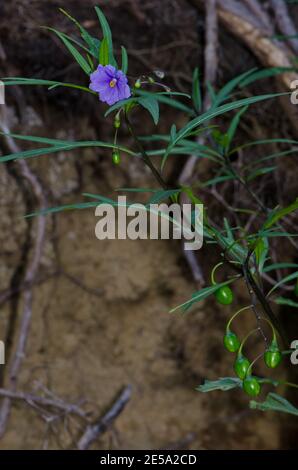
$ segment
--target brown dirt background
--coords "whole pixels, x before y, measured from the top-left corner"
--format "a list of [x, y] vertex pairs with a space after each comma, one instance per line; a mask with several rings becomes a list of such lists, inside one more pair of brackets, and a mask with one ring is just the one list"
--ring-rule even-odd
[[[93, 210], [63, 213], [49, 218], [46, 248], [40, 272], [40, 281], [34, 288], [34, 309], [29, 341], [19, 380], [19, 390], [40, 390], [42, 385], [72, 403], [85, 399], [93, 419], [102, 415], [124, 385], [131, 384], [133, 388], [132, 399], [115, 423], [92, 447], [99, 449], [145, 449], [168, 448], [213, 449], [270, 449], [290, 447], [296, 427], [294, 420], [273, 414], [264, 414], [247, 409], [248, 400], [238, 392], [200, 394], [194, 389], [205, 378], [212, 379], [230, 374], [232, 360], [221, 347], [224, 323], [233, 310], [217, 307], [212, 300], [199, 305], [187, 314], [169, 314], [169, 309], [191, 296], [195, 288], [178, 243], [162, 241], [97, 241], [93, 232], [96, 221]], [[162, 67], [169, 71], [170, 83], [189, 90], [188, 72], [202, 57], [202, 47], [198, 41], [197, 27], [202, 29], [203, 19], [184, 1], [168, 2], [136, 1], [88, 2], [64, 1], [63, 6], [79, 19], [87, 21], [95, 18], [91, 8], [93, 4], [100, 4], [111, 21], [117, 46], [125, 43], [132, 49], [154, 49], [143, 55], [151, 67]], [[38, 23], [64, 27], [66, 23], [57, 12], [58, 2], [17, 0], [0, 5], [0, 36], [10, 68], [15, 75], [82, 80], [81, 76], [61, 47], [53, 38], [37, 29]], [[46, 189], [52, 205], [81, 201], [83, 192], [97, 193], [111, 197], [115, 196], [114, 188], [141, 185], [151, 187], [155, 184], [142, 165], [125, 157], [119, 169], [114, 167], [107, 153], [91, 149], [34, 159], [30, 163]], [[49, 94], [44, 90], [27, 88], [23, 89], [21, 113], [13, 91], [8, 91], [8, 104], [14, 129], [22, 133], [72, 139], [110, 138], [111, 122], [102, 118], [103, 108], [93, 101], [74, 92], [57, 90]], [[13, 280], [22, 267], [22, 254], [29, 252], [26, 243], [27, 223], [22, 217], [27, 208], [22, 187], [10, 167], [0, 168], [0, 205], [1, 219], [0, 242], [0, 290], [10, 289]], [[48, 416], [16, 401], [6, 434], [0, 443], [0, 449], [72, 448], [85, 427], [84, 423], [71, 419], [49, 421]], [[220, 81], [247, 68], [254, 60], [246, 49], [223, 32], [224, 44], [221, 48], [222, 69], [219, 73]], [[1, 306], [0, 337], [5, 337], [16, 309], [12, 301]], [[136, 52], [131, 68], [137, 76], [146, 66]], [[231, 42], [240, 60], [232, 66], [226, 59]], [[166, 130], [169, 122], [178, 117], [174, 111], [167, 111], [161, 125], [161, 132]], [[185, 54], [177, 54], [176, 47], [159, 47], [183, 41]], [[168, 171], [171, 179], [178, 173], [182, 163], [174, 163]], [[244, 294], [240, 286], [237, 301], [241, 304]], [[151, 129], [149, 120], [138, 125]]]

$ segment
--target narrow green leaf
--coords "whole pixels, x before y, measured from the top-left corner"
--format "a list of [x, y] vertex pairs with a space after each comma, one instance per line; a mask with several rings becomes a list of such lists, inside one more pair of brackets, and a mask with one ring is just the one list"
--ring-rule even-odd
[[166, 162], [168, 156], [174, 146], [182, 139], [186, 137], [196, 128], [203, 123], [234, 109], [238, 109], [245, 106], [259, 102], [267, 100], [280, 96], [284, 96], [290, 94], [287, 92], [285, 93], [277, 93], [261, 95], [243, 99], [222, 105], [217, 108], [213, 108], [209, 110], [200, 116], [192, 120], [178, 132], [176, 137], [174, 141], [170, 144], [162, 162], [162, 169]]
[[72, 44], [71, 42], [65, 34], [58, 31], [53, 28], [45, 28], [47, 29], [54, 32], [60, 39], [77, 62], [87, 75], [89, 75], [92, 71], [89, 64], [88, 63], [85, 59]]
[[100, 49], [99, 52], [99, 63], [104, 66], [109, 65], [109, 49], [107, 37], [104, 37], [101, 43]]
[[119, 101], [110, 107], [109, 107], [104, 116], [106, 117], [111, 113], [127, 105], [137, 104], [137, 99], [135, 98], [130, 98], [126, 99]]
[[4, 78], [0, 79], [5, 83], [5, 86], [11, 86], [15, 85], [22, 86], [48, 86], [50, 90], [55, 87], [59, 87], [59, 86], [76, 89], [90, 93], [96, 95], [97, 93], [93, 91], [86, 87], [80, 85], [49, 80], [24, 78], [20, 77], [12, 77], [10, 78]]
[[196, 390], [205, 393], [217, 390], [226, 391], [228, 391], [235, 388], [240, 388], [242, 387], [242, 383], [241, 379], [233, 377], [226, 377], [224, 378], [220, 378], [217, 380], [213, 381], [205, 380], [204, 384], [201, 385], [196, 388]]
[[137, 90], [136, 95], [143, 97], [151, 97], [159, 101], [160, 102], [177, 109], [186, 113], [192, 116], [194, 116], [194, 110], [190, 107], [173, 98], [173, 96], [178, 96], [190, 98], [188, 97], [190, 96], [183, 93], [166, 92], [154, 93], [146, 92], [142, 90]]
[[260, 168], [252, 172], [245, 178], [247, 182], [249, 182], [255, 179], [260, 176], [273, 172], [275, 169], [276, 171], [277, 166], [269, 166], [271, 167], [266, 167]]
[[243, 114], [247, 111], [248, 107], [249, 106], [245, 106], [234, 116], [227, 132], [227, 143], [225, 148], [225, 152], [228, 154], [230, 147], [234, 137], [239, 124], [241, 118]]
[[261, 403], [254, 401], [250, 401], [250, 408], [259, 410], [264, 411], [275, 411], [282, 412], [298, 416], [298, 409], [292, 405], [289, 401], [277, 394], [270, 392], [267, 396], [265, 401]]
[[281, 209], [277, 209], [275, 210], [270, 214], [263, 227], [267, 229], [271, 227], [275, 224], [281, 219], [285, 216], [297, 210], [298, 208], [298, 197], [293, 203], [286, 207]]
[[264, 272], [269, 272], [275, 270], [289, 268], [298, 268], [298, 264], [292, 263], [274, 263], [264, 268]]
[[95, 207], [100, 203], [96, 202], [87, 202], [85, 203], [76, 203], [67, 205], [63, 205], [55, 207], [44, 209], [43, 210], [28, 214], [25, 215], [25, 218], [29, 218], [38, 216], [42, 216], [54, 213], [62, 212], [71, 210], [86, 209], [93, 207]]
[[275, 299], [274, 302], [279, 305], [284, 305], [296, 308], [298, 308], [298, 302], [296, 302], [291, 299], [284, 297], [279, 297]]
[[159, 108], [158, 101], [155, 99], [151, 97], [147, 97], [149, 98], [138, 98], [138, 103], [147, 110], [148, 110], [152, 117], [155, 124], [156, 125], [158, 124], [159, 118]]
[[[15, 160], [31, 158], [38, 156], [42, 156], [54, 153], [71, 150], [79, 148], [96, 147], [108, 148], [112, 149], [115, 148], [115, 145], [99, 141], [81, 141], [79, 142], [59, 143], [58, 145], [42, 148], [17, 152], [12, 154], [6, 155], [0, 157], [0, 163], [2, 163]], [[136, 155], [134, 152], [121, 146], [116, 146], [120, 151], [132, 155]]]
[[286, 283], [298, 278], [298, 271], [297, 271], [293, 273], [289, 275], [288, 275], [277, 282], [267, 294], [266, 297], [269, 297], [277, 288]]
[[88, 47], [89, 51], [93, 57], [94, 57], [98, 60], [99, 55], [100, 41], [96, 38], [92, 37], [84, 27], [73, 17], [65, 10], [59, 7], [59, 11], [62, 13], [69, 19], [79, 28], [81, 35], [82, 39], [84, 40]]
[[200, 86], [199, 73], [199, 69], [195, 68], [193, 75], [192, 84], [192, 98], [194, 106], [195, 109], [197, 113], [200, 113], [202, 109], [202, 99]]
[[226, 84], [224, 86], [219, 92], [216, 96], [215, 100], [212, 107], [216, 107], [224, 101], [230, 97], [232, 91], [238, 86], [248, 77], [258, 69], [254, 68], [236, 77], [231, 80]]
[[254, 249], [254, 252], [256, 259], [257, 264], [260, 272], [263, 272], [263, 268], [265, 263], [269, 248], [269, 244], [267, 238], [263, 237], [258, 240], [258, 241]]
[[126, 48], [123, 46], [121, 46], [122, 63], [122, 67], [121, 68], [122, 72], [126, 75], [128, 70], [128, 57]]
[[191, 299], [177, 306], [171, 310], [170, 309], [170, 313], [172, 313], [179, 309], [183, 309], [183, 310], [187, 309], [193, 305], [193, 304], [202, 300], [214, 293], [221, 287], [224, 286], [231, 284], [236, 279], [229, 279], [229, 280], [222, 283], [221, 283], [203, 288], [192, 295]]
[[111, 29], [105, 16], [99, 7], [95, 6], [95, 8], [98, 18], [99, 19], [103, 34], [103, 37], [106, 38], [108, 44], [109, 56], [109, 64], [113, 65], [114, 67], [118, 68], [113, 52], [113, 46]]
[[172, 196], [174, 196], [180, 193], [181, 191], [181, 189], [175, 189], [173, 190], [161, 190], [154, 193], [150, 198], [147, 204], [156, 204], [161, 201], [169, 199]]
[[295, 67], [272, 67], [274, 68], [269, 68], [262, 70], [254, 72], [240, 83], [240, 88], [243, 88], [258, 80], [271, 77], [276, 75], [295, 70]]
[[170, 134], [170, 138], [172, 142], [175, 138], [177, 133], [176, 125], [174, 123], [171, 127]]

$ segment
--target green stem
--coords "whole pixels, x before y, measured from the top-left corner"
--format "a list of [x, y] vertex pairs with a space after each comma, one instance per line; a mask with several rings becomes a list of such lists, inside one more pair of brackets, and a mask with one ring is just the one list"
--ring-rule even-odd
[[262, 357], [263, 357], [263, 353], [261, 354], [254, 359], [250, 365], [247, 371], [247, 375], [246, 373], [247, 376], [251, 375], [252, 368], [257, 361]]
[[242, 313], [241, 312], [246, 310], [252, 308], [252, 305], [247, 306], [243, 307], [237, 311], [236, 312], [230, 319], [228, 323], [227, 322], [226, 330], [228, 331], [230, 328], [230, 326], [232, 322], [238, 314]]
[[253, 334], [259, 331], [258, 330], [257, 328], [253, 330], [248, 333], [245, 337], [241, 343], [239, 348], [238, 353], [237, 355], [240, 356], [242, 355], [242, 350], [244, 345], [249, 337]]
[[290, 383], [292, 382], [282, 381], [279, 380], [277, 381], [279, 385], [285, 385], [291, 387], [298, 388], [298, 384]]
[[126, 112], [125, 114], [125, 118], [128, 129], [139, 149], [141, 154], [141, 157], [144, 162], [149, 168], [157, 181], [163, 189], [167, 190], [169, 189], [167, 184], [164, 180], [161, 175], [152, 163], [144, 148], [134, 130], [132, 126], [128, 116]]
[[[218, 283], [215, 280], [215, 273], [218, 268], [223, 265], [224, 265], [224, 262], [219, 262], [218, 264], [213, 267], [211, 274], [211, 281], [212, 285], [216, 285]], [[228, 260], [226, 261], [230, 264], [242, 264], [236, 261], [232, 261]]]
[[261, 319], [267, 322], [270, 326], [272, 331], [273, 337], [272, 341], [276, 343], [277, 342], [276, 335], [276, 331], [272, 323], [269, 319], [262, 317]]
[[217, 265], [216, 264], [212, 270], [211, 275], [211, 283], [212, 285], [216, 285], [217, 284], [214, 277], [215, 273], [215, 272], [218, 268], [224, 264], [223, 262], [219, 262]]

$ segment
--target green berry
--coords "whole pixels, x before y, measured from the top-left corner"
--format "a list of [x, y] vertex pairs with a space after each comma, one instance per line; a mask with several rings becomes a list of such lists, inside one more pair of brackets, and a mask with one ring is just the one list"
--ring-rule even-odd
[[261, 390], [261, 386], [259, 382], [255, 377], [249, 376], [243, 380], [243, 389], [247, 394], [248, 395], [254, 397], [259, 395]]
[[233, 352], [237, 352], [240, 346], [240, 341], [236, 334], [230, 331], [228, 331], [225, 335], [223, 340], [225, 348], [230, 352], [235, 353]]
[[141, 88], [141, 82], [139, 79], [135, 82], [134, 87], [137, 89]]
[[115, 129], [119, 129], [121, 125], [121, 121], [120, 121], [119, 117], [115, 117], [114, 124]]
[[120, 160], [120, 155], [119, 151], [114, 151], [112, 154], [112, 159], [114, 164], [117, 165], [120, 163], [121, 159]]
[[239, 354], [234, 364], [234, 370], [236, 374], [241, 380], [245, 379], [248, 369], [250, 365], [250, 361], [248, 359], [241, 355], [239, 357]]
[[281, 363], [282, 359], [282, 355], [280, 351], [278, 350], [267, 350], [264, 355], [264, 361], [268, 368], [275, 368]]
[[215, 292], [215, 296], [218, 302], [223, 305], [228, 305], [232, 303], [234, 298], [233, 293], [229, 286], [222, 286]]

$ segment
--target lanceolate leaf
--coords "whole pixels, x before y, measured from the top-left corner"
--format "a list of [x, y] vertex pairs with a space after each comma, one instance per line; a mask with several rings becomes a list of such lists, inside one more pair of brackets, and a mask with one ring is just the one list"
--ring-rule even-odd
[[288, 400], [277, 394], [270, 392], [267, 396], [265, 401], [261, 403], [254, 401], [250, 401], [250, 408], [259, 410], [264, 411], [275, 411], [287, 413], [298, 416], [298, 409], [291, 404]]
[[233, 118], [227, 132], [227, 144], [225, 150], [226, 153], [228, 153], [232, 142], [236, 131], [238, 127], [240, 120], [243, 114], [247, 111], [248, 107], [249, 106], [245, 106], [242, 110], [241, 108], [240, 110]]
[[279, 287], [283, 284], [284, 284], [298, 278], [298, 271], [295, 272], [283, 278], [276, 283], [268, 293], [267, 296], [268, 297]]
[[192, 90], [192, 98], [194, 106], [195, 109], [197, 113], [201, 112], [202, 106], [202, 99], [200, 87], [199, 74], [199, 69], [195, 68], [193, 75]]
[[276, 263], [269, 265], [264, 268], [264, 272], [269, 272], [275, 270], [289, 268], [298, 268], [298, 264], [294, 263]]
[[258, 80], [275, 76], [284, 73], [295, 70], [295, 68], [293, 67], [272, 67], [274, 68], [269, 68], [262, 70], [257, 71], [253, 73], [243, 80], [242, 80], [240, 84], [240, 88], [243, 88]]
[[58, 31], [52, 28], [45, 28], [54, 32], [61, 40], [74, 58], [87, 75], [91, 75], [89, 74], [93, 71], [92, 70], [89, 64], [86, 60], [78, 51], [72, 44], [65, 34], [61, 33]]
[[195, 129], [205, 122], [234, 109], [238, 109], [248, 105], [267, 100], [275, 97], [288, 95], [290, 93], [272, 93], [274, 94], [269, 94], [257, 96], [252, 97], [243, 99], [233, 102], [222, 105], [217, 108], [212, 108], [205, 113], [198, 117], [192, 120], [177, 133], [175, 140], [171, 142], [165, 155], [162, 162], [162, 169], [164, 166], [166, 161], [169, 154], [174, 146], [182, 139], [186, 137]]
[[258, 69], [254, 68], [236, 77], [226, 84], [219, 92], [216, 96], [212, 106], [216, 107], [217, 106], [230, 97], [232, 91], [238, 86], [248, 77]]
[[217, 291], [220, 287], [228, 285], [232, 283], [236, 279], [231, 279], [227, 281], [203, 288], [192, 295], [191, 299], [190, 299], [182, 304], [179, 305], [171, 310], [170, 313], [174, 312], [179, 309], [183, 309], [184, 311], [189, 308], [195, 303], [200, 301], [204, 299]]
[[100, 42], [97, 38], [92, 37], [88, 32], [78, 21], [62, 8], [59, 8], [60, 11], [78, 27], [80, 31], [82, 39], [84, 40], [88, 47], [90, 54], [97, 59], [98, 59], [99, 54]]
[[196, 390], [204, 393], [213, 391], [217, 390], [224, 391], [228, 391], [235, 388], [241, 388], [242, 386], [242, 382], [239, 378], [233, 377], [227, 377], [223, 378], [219, 378], [218, 380], [213, 381], [205, 380], [204, 384], [201, 385], [196, 388]]
[[156, 125], [158, 124], [159, 118], [159, 108], [158, 101], [155, 99], [151, 97], [147, 97], [149, 98], [140, 98], [138, 99], [138, 103], [142, 106], [147, 110], [148, 110], [152, 117], [155, 124]]
[[109, 64], [110, 64], [117, 68], [117, 64], [113, 53], [113, 48], [112, 35], [111, 30], [105, 16], [99, 7], [96, 6], [95, 9], [102, 28], [103, 36], [106, 40], [108, 45], [109, 57]]
[[121, 46], [122, 64], [121, 69], [124, 74], [127, 74], [128, 68], [128, 57], [126, 49], [124, 46]]
[[[14, 160], [30, 158], [38, 156], [48, 155], [48, 154], [71, 150], [79, 148], [96, 147], [108, 148], [111, 149], [115, 148], [114, 144], [97, 141], [81, 141], [77, 142], [53, 140], [55, 144], [48, 147], [29, 150], [18, 152], [0, 157], [0, 163], [2, 163]], [[120, 151], [132, 155], [136, 155], [133, 151], [121, 146], [116, 146]], [[39, 138], [32, 138], [37, 142]], [[28, 137], [23, 140], [30, 140], [30, 138]], [[18, 138], [22, 138], [19, 135]], [[50, 140], [47, 141], [50, 142]]]
[[283, 297], [279, 297], [275, 299], [274, 302], [279, 305], [284, 305], [296, 308], [298, 308], [298, 302], [296, 302], [291, 299]]
[[277, 209], [271, 213], [264, 225], [264, 228], [267, 229], [271, 227], [275, 224], [281, 219], [285, 216], [297, 210], [298, 208], [298, 197], [293, 203], [286, 207], [285, 208]]
[[269, 246], [267, 238], [263, 237], [258, 240], [258, 241], [255, 247], [254, 251], [259, 270], [261, 272], [263, 271], [263, 267], [266, 260], [267, 254], [268, 254]]
[[273, 172], [278, 167], [274, 166], [269, 166], [271, 167], [266, 167], [260, 168], [252, 172], [246, 177], [246, 181], [249, 182], [260, 176]]
[[99, 52], [99, 63], [104, 66], [108, 65], [109, 63], [109, 53], [108, 42], [106, 37], [102, 40]]
[[71, 88], [76, 89], [90, 93], [96, 95], [96, 93], [88, 88], [80, 85], [49, 80], [24, 78], [20, 77], [13, 77], [11, 78], [4, 78], [0, 79], [5, 83], [5, 86], [10, 86], [14, 85], [23, 86], [28, 86], [32, 85], [37, 86], [48, 86], [50, 89], [62, 86], [63, 87]]

